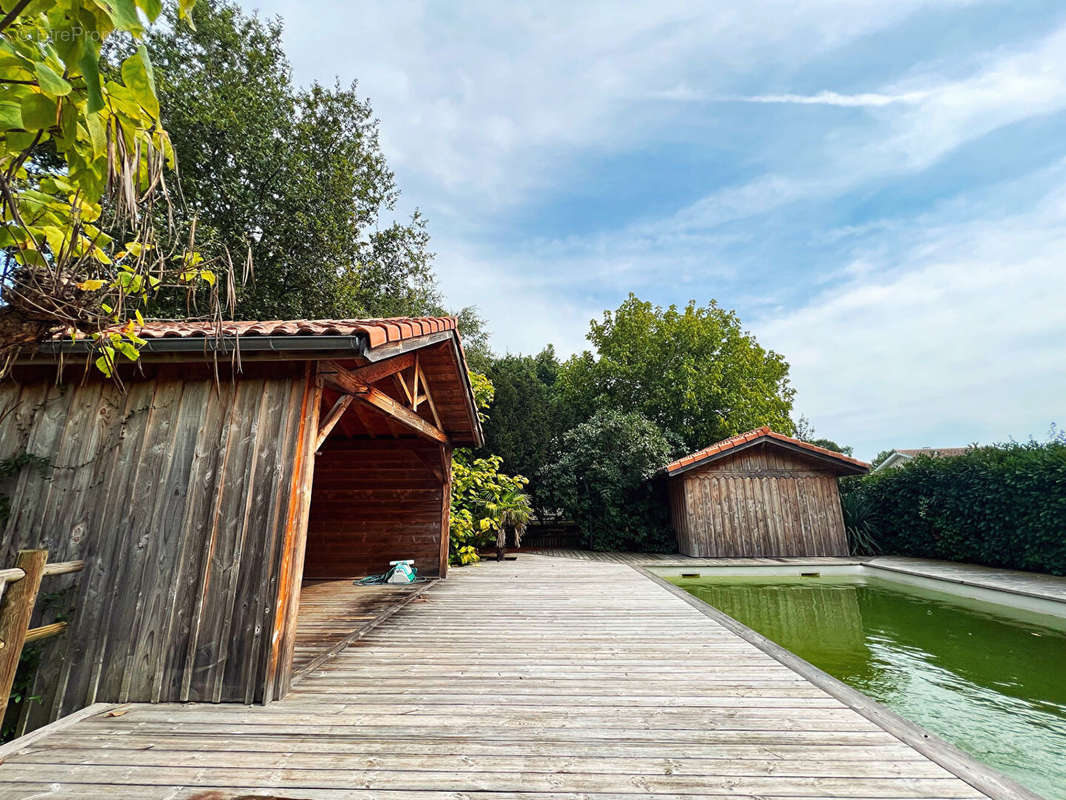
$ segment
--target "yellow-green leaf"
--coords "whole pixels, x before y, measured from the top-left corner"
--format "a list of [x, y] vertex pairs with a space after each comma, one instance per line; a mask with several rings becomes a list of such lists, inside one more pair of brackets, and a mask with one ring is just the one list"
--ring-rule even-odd
[[79, 63], [86, 85], [88, 100], [87, 110], [90, 115], [102, 110], [104, 106], [99, 71], [99, 55], [92, 44], [86, 38], [83, 42], [83, 51]]
[[136, 4], [145, 14], [149, 21], [153, 21], [159, 16], [162, 11], [162, 4], [161, 0], [136, 0]]
[[179, 0], [178, 5], [179, 15], [179, 19], [185, 20], [190, 27], [195, 31], [195, 27], [190, 13], [195, 4], [196, 0]]
[[39, 86], [46, 95], [53, 98], [66, 95], [70, 93], [72, 89], [71, 84], [59, 74], [54, 71], [49, 65], [43, 62], [37, 62], [35, 65], [35, 71]]
[[108, 4], [112, 10], [112, 16], [117, 28], [128, 31], [138, 36], [143, 32], [143, 27], [139, 18], [134, 0], [112, 0]]
[[106, 347], [102, 349], [104, 354], [100, 356], [95, 360], [95, 364], [98, 370], [106, 377], [111, 377], [113, 373], [113, 367], [115, 350], [111, 347]]
[[200, 270], [200, 276], [204, 281], [213, 286], [214, 286], [216, 279], [215, 272], [208, 270]]
[[84, 291], [96, 291], [102, 288], [105, 284], [105, 280], [95, 279], [91, 279], [84, 281], [77, 284], [77, 288]]
[[19, 103], [8, 101], [0, 101], [0, 129], [6, 131], [20, 129], [24, 128], [22, 117], [21, 107]]
[[136, 99], [140, 106], [150, 113], [156, 119], [159, 115], [159, 105], [156, 93], [152, 68], [146, 47], [142, 45], [130, 56], [123, 62], [121, 70], [124, 83]]
[[107, 150], [107, 144], [105, 124], [98, 113], [91, 113], [86, 116], [85, 121], [92, 147], [93, 157], [99, 157], [105, 154]]
[[43, 94], [33, 93], [23, 98], [21, 108], [23, 126], [28, 130], [38, 130], [50, 128], [57, 123], [57, 106], [55, 101]]
[[139, 354], [137, 349], [134, 345], [127, 341], [119, 341], [114, 344], [117, 350], [130, 361], [137, 361]]

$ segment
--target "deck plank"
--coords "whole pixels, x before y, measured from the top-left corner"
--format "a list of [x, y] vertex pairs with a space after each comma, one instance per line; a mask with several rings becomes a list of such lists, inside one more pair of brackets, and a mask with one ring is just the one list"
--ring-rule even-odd
[[547, 800], [720, 797], [747, 798], [978, 798], [986, 796], [817, 686], [618, 560], [570, 560], [562, 567], [557, 559], [522, 554], [519, 559], [459, 570], [322, 665], [311, 670], [285, 700], [263, 707], [192, 704], [131, 705], [100, 711], [13, 750], [0, 767], [0, 799], [42, 797], [187, 800], [205, 793], [214, 800], [265, 792], [288, 799], [379, 798], [383, 800], [493, 800], [508, 798]]

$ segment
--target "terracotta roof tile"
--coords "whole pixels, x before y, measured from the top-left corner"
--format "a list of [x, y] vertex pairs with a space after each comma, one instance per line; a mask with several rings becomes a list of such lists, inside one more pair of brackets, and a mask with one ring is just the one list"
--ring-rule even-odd
[[[457, 329], [457, 320], [453, 317], [423, 317], [419, 318], [386, 318], [380, 319], [241, 321], [222, 322], [220, 327], [209, 321], [196, 321], [168, 322], [150, 321], [139, 330], [138, 335], [145, 339], [188, 338], [206, 338], [218, 335], [231, 336], [346, 336], [365, 335], [371, 348], [439, 331]], [[53, 335], [54, 340], [69, 340], [70, 333]], [[80, 333], [74, 338], [86, 338], [85, 334]]]
[[692, 464], [708, 459], [752, 441], [764, 438], [783, 442], [866, 469], [870, 467], [868, 463], [816, 445], [775, 432], [768, 425], [739, 434], [720, 441], [668, 464], [664, 469], [669, 473], [673, 473]]

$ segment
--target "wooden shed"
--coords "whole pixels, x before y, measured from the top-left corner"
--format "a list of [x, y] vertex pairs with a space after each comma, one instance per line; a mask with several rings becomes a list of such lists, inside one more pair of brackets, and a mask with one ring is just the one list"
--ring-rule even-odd
[[666, 467], [672, 520], [681, 554], [702, 557], [847, 556], [848, 552], [837, 482], [838, 476], [866, 474], [870, 465], [836, 452], [774, 432], [767, 426], [732, 437], [679, 459]]
[[11, 511], [0, 549], [0, 566], [12, 563], [19, 549], [46, 548], [52, 560], [85, 560], [84, 572], [69, 577], [73, 616], [50, 656], [38, 724], [96, 701], [167, 701], [264, 702], [284, 696], [290, 684], [303, 581], [320, 578], [350, 578], [386, 571], [389, 560], [413, 558], [421, 575], [444, 576], [447, 571], [451, 452], [455, 446], [479, 446], [482, 435], [454, 318], [404, 319], [225, 323], [221, 330], [199, 323], [150, 323], [139, 332], [147, 342], [138, 364], [122, 367], [122, 387], [86, 367], [86, 343], [59, 339], [44, 343], [34, 358], [21, 361], [0, 388], [0, 460], [22, 452], [48, 460], [47, 469], [24, 468], [1, 490], [10, 497]]

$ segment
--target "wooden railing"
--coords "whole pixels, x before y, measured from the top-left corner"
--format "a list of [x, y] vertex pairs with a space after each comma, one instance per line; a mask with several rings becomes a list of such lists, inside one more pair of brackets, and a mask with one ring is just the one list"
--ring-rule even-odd
[[63, 633], [67, 627], [67, 622], [58, 622], [34, 628], [28, 628], [43, 578], [81, 571], [84, 566], [84, 561], [57, 562], [48, 564], [48, 550], [20, 550], [15, 568], [0, 569], [0, 721], [5, 713], [23, 648], [26, 643], [40, 640]]

